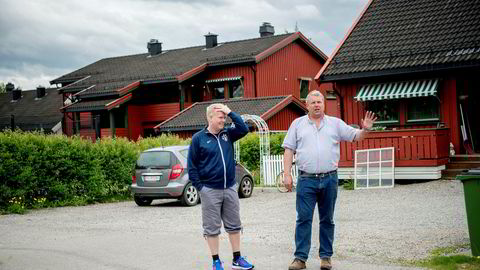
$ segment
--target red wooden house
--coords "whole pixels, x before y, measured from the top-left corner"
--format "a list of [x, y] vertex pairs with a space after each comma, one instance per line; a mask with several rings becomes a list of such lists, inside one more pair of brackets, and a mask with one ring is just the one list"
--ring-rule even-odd
[[[155, 40], [148, 42], [148, 53], [103, 59], [52, 81], [51, 83], [63, 85], [60, 91], [63, 95], [66, 104], [62, 109], [65, 115], [65, 133], [92, 137], [113, 136], [121, 136], [136, 140], [140, 136], [148, 136], [155, 133], [153, 128], [196, 102], [237, 99], [239, 100], [270, 96], [284, 96], [278, 102], [282, 102], [289, 94], [297, 99], [305, 97], [308, 91], [319, 87], [318, 83], [313, 79], [316, 73], [326, 61], [327, 57], [300, 32], [278, 35], [274, 35], [273, 26], [265, 22], [260, 28], [260, 37], [245, 40], [217, 43], [217, 35], [209, 34], [205, 36], [205, 45], [171, 50], [162, 50], [162, 44]], [[289, 124], [285, 121], [275, 127], [285, 131]], [[298, 109], [293, 109], [294, 116], [298, 114]], [[281, 110], [276, 113], [289, 113]], [[279, 104], [271, 104], [272, 108]]]
[[[480, 125], [474, 120], [480, 113], [480, 81], [477, 77], [480, 73], [480, 2], [473, 0], [423, 0], [415, 1], [393, 0], [371, 0], [327, 62], [320, 70], [315, 79], [329, 88], [326, 91], [328, 113], [341, 117], [349, 124], [359, 124], [366, 110], [374, 111], [379, 117], [377, 127], [380, 131], [371, 132], [366, 140], [360, 143], [342, 143], [341, 150], [340, 174], [345, 178], [352, 171], [354, 150], [359, 149], [389, 147], [395, 147], [396, 179], [439, 179], [444, 168], [455, 168], [448, 163], [457, 157], [449, 157], [451, 143], [456, 154], [467, 160], [480, 152]], [[479, 161], [470, 161], [472, 166], [480, 166]]]

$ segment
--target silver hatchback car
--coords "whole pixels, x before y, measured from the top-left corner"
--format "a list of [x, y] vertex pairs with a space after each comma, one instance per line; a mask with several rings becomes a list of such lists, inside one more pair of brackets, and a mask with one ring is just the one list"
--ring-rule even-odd
[[[170, 146], [150, 149], [141, 153], [136, 163], [135, 173], [132, 177], [131, 191], [137, 205], [142, 206], [147, 206], [151, 204], [154, 199], [170, 199], [174, 198], [178, 199], [186, 206], [192, 206], [197, 204], [200, 200], [197, 190], [191, 183], [188, 176], [187, 163], [188, 150], [189, 146]], [[250, 172], [242, 165], [238, 163], [236, 165], [236, 180], [238, 188], [239, 197], [246, 198], [251, 197], [253, 190], [253, 178]]]

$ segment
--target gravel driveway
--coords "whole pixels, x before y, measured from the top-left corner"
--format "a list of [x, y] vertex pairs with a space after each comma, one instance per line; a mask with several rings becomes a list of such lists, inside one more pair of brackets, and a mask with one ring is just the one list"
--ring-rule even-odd
[[[12, 215], [0, 216], [0, 269], [44, 269], [211, 269], [207, 247], [201, 235], [200, 207], [181, 207], [177, 201], [155, 201], [152, 207], [137, 207], [133, 201], [117, 203], [92, 205], [83, 207], [70, 207], [32, 211], [25, 215]], [[433, 248], [469, 243], [462, 184], [458, 181], [439, 180], [419, 184], [397, 185], [392, 189], [383, 189], [348, 191], [340, 189], [335, 213], [336, 231], [334, 262], [335, 269], [406, 269], [398, 264], [400, 260], [425, 258]], [[241, 213], [245, 229], [242, 238], [242, 253], [250, 258], [256, 265], [256, 269], [286, 269], [292, 258], [294, 243], [295, 209], [295, 193], [281, 194], [272, 189], [255, 189], [252, 198], [241, 200]], [[318, 225], [314, 225], [312, 247], [310, 259], [307, 263], [308, 269], [319, 269], [318, 251]], [[231, 255], [227, 237], [221, 234], [221, 258], [230, 266]], [[314, 218], [314, 224], [318, 224], [317, 212]]]

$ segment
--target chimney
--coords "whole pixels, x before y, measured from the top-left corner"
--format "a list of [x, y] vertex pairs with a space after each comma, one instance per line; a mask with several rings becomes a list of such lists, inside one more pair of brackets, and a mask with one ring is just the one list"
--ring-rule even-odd
[[162, 52], [162, 44], [160, 41], [159, 43], [157, 39], [152, 39], [147, 43], [147, 47], [149, 54], [153, 56], [154, 55], [161, 54]]
[[260, 37], [264, 37], [273, 36], [275, 32], [274, 29], [274, 28], [270, 23], [266, 22], [264, 22], [259, 28]]
[[12, 90], [12, 101], [16, 101], [20, 99], [22, 95], [22, 90], [18, 88], [14, 90]]
[[10, 82], [9, 81], [6, 85], [6, 91], [9, 92], [14, 90], [15, 89], [14, 84], [13, 84]]
[[38, 86], [36, 90], [37, 97], [35, 98], [40, 99], [45, 96], [46, 89], [44, 89], [46, 88], [42, 86]]
[[205, 34], [206, 42], [206, 47], [207, 49], [212, 48], [216, 46], [217, 46], [217, 36], [219, 35], [213, 34], [209, 32], [206, 36]]

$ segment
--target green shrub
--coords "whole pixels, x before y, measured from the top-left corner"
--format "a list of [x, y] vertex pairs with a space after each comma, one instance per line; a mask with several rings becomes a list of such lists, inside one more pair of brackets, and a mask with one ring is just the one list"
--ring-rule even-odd
[[168, 145], [189, 144], [191, 140], [185, 140], [173, 135], [164, 135], [154, 138], [139, 139], [136, 143], [123, 138], [104, 138], [94, 143], [76, 136], [68, 137], [61, 135], [47, 135], [37, 132], [27, 132], [6, 130], [0, 134], [0, 211], [10, 213], [23, 213], [27, 209], [71, 205], [83, 205], [96, 202], [113, 201], [130, 197], [129, 188], [135, 162], [140, 152], [149, 148]]
[[[62, 135], [47, 135], [37, 132], [28, 132], [4, 130], [0, 135], [0, 213], [23, 213], [28, 209], [72, 205], [82, 205], [98, 202], [112, 201], [130, 198], [129, 187], [134, 169], [135, 162], [141, 151], [155, 147], [174, 145], [190, 145], [191, 139], [186, 140], [174, 135], [163, 135], [151, 138], [142, 138], [135, 142], [129, 141], [124, 138], [103, 138], [95, 143], [77, 136], [69, 137]], [[260, 153], [259, 148], [259, 136], [255, 133], [251, 133], [240, 140], [241, 156], [241, 161], [254, 175], [255, 183], [259, 184]], [[280, 147], [285, 134], [271, 134], [270, 139], [270, 153], [274, 155], [282, 155], [284, 149]]]
[[[254, 171], [260, 169], [260, 148], [259, 135], [256, 133], [249, 133], [243, 138], [239, 141], [240, 147], [240, 159], [241, 163], [245, 165], [250, 171]], [[282, 144], [286, 133], [274, 133], [270, 135], [270, 155], [283, 155], [284, 151]]]

